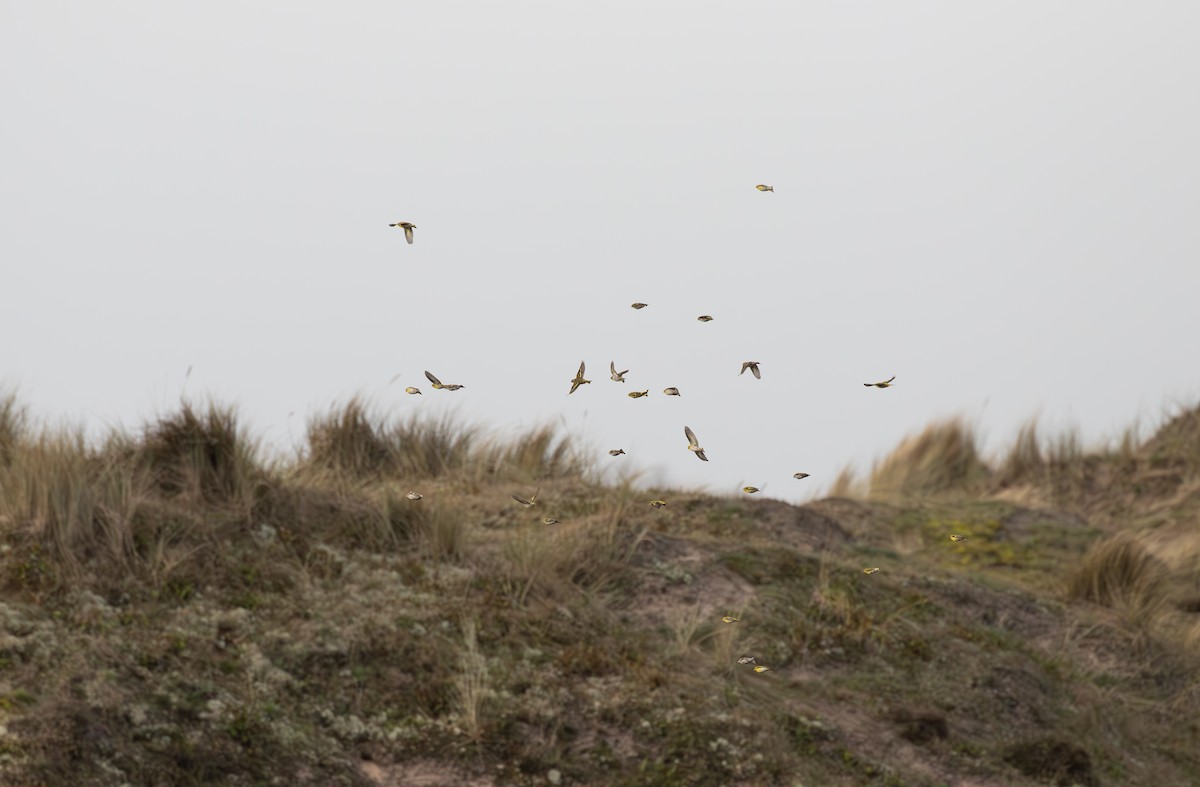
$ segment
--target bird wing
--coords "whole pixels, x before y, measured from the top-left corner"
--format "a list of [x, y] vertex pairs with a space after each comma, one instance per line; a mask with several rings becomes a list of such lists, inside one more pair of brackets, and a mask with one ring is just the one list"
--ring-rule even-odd
[[751, 365], [747, 362], [743, 362], [741, 366], [741, 371], [740, 369], [739, 375], [744, 374], [744, 373], [750, 366]]
[[425, 371], [424, 373], [428, 380], [432, 383], [436, 385], [441, 385], [440, 380], [429, 371]]
[[896, 378], [896, 376], [894, 375], [888, 380], [884, 382], [889, 383], [890, 383], [894, 381]]
[[709, 461], [705, 454], [704, 449], [698, 449], [695, 453], [701, 460], [706, 462]]
[[514, 494], [512, 497], [513, 499], [522, 504], [528, 506], [533, 504], [529, 501], [524, 499]]
[[749, 368], [756, 379], [761, 379], [761, 375], [760, 370], [757, 364], [754, 364]]
[[689, 445], [698, 445], [698, 441], [696, 437], [694, 432], [689, 427], [685, 425], [684, 429], [685, 435], [689, 441]]
[[613, 375], [617, 375], [617, 372], [615, 368], [615, 363], [614, 361], [610, 361], [610, 370]]
[[582, 360], [577, 374], [578, 379], [583, 379], [585, 372], [585, 364]]
[[408, 244], [412, 244], [414, 236], [413, 229], [412, 227], [404, 227], [404, 232], [406, 240]]

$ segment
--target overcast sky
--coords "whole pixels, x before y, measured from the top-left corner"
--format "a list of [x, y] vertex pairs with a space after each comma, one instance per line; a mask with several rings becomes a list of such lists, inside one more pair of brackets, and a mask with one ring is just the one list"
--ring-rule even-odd
[[[191, 364], [187, 392], [238, 404], [255, 433], [280, 444], [300, 435], [305, 417], [360, 392], [394, 413], [455, 411], [498, 431], [552, 420], [649, 477], [731, 493], [747, 482], [790, 500], [820, 490], [847, 461], [863, 468], [931, 419], [963, 413], [999, 448], [1034, 414], [1051, 426], [1077, 424], [1091, 441], [1200, 397], [1200, 221], [1199, 4], [1162, 2], [935, 2], [75, 3], [0, 1], [0, 378], [40, 415], [91, 425], [135, 424], [176, 404]], [[684, 423], [696, 430], [712, 461], [704, 465], [685, 451]], [[583, 358], [593, 382], [568, 398], [569, 381]], [[455, 393], [430, 390], [422, 370], [467, 387]], [[417, 224], [415, 245], [386, 225], [403, 219]], [[761, 360], [763, 380], [737, 375], [742, 360]], [[631, 370], [624, 385], [606, 379], [609, 360]], [[862, 387], [897, 374], [894, 389]]]

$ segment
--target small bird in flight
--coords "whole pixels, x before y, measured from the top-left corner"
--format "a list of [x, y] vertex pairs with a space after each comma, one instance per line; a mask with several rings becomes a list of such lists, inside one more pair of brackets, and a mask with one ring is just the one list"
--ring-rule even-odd
[[864, 386], [869, 387], [886, 388], [892, 386], [893, 382], [897, 377], [893, 375], [891, 378], [885, 381], [872, 383], [865, 383]]
[[763, 665], [756, 665], [753, 667], [753, 671], [760, 674], [771, 670], [771, 668]]
[[405, 393], [412, 395], [421, 395], [422, 393], [417, 387], [410, 386], [405, 389]]
[[632, 309], [639, 310], [645, 308], [648, 304], [640, 302], [636, 302], [630, 305]]
[[612, 449], [608, 451], [609, 455], [614, 457], [625, 454], [625, 451], [622, 449]]
[[414, 491], [410, 491], [406, 496], [408, 500], [416, 501], [422, 499], [423, 495], [419, 494]]
[[629, 370], [618, 372], [615, 368], [615, 362], [610, 361], [610, 372], [611, 370], [610, 380], [617, 382], [626, 382], [624, 375], [626, 375]]
[[740, 622], [740, 618], [730, 615], [726, 615], [721, 618], [722, 622], [727, 623], [733, 623]]
[[650, 502], [651, 506], [659, 509], [667, 505], [666, 501], [660, 500], [654, 500]]
[[452, 391], [457, 391], [465, 386], [458, 384], [444, 384], [435, 376], [430, 371], [425, 371], [424, 374], [428, 378], [435, 389], [442, 389]]
[[522, 505], [527, 508], [533, 508], [536, 504], [537, 496], [540, 491], [540, 487], [531, 498], [527, 500], [515, 494], [511, 495], [513, 499]]
[[571, 381], [571, 390], [569, 391], [569, 395], [574, 393], [582, 384], [590, 384], [591, 380], [584, 379], [585, 368], [585, 364], [582, 360], [576, 376]]
[[881, 568], [875, 567], [870, 567], [865, 569], [864, 567], [863, 572], [868, 575], [872, 575], [879, 572]]
[[708, 461], [703, 448], [699, 446], [699, 444], [695, 434], [690, 428], [685, 425], [685, 435], [689, 441], [688, 450], [693, 452], [703, 461]]
[[700, 315], [697, 319], [702, 322], [708, 322], [714, 319], [711, 315]]
[[755, 188], [761, 192], [774, 192], [774, 187], [769, 185], [763, 184], [758, 184]]
[[745, 493], [750, 494], [754, 494], [760, 491], [759, 488], [752, 486], [746, 486], [741, 490]]
[[417, 227], [412, 222], [403, 221], [388, 225], [391, 227], [401, 227], [404, 231], [405, 237], [408, 244], [412, 244], [414, 236], [413, 230]]
[[968, 537], [960, 534], [954, 533], [949, 536], [950, 540], [954, 542], [962, 542], [968, 540]]
[[755, 657], [751, 656], [742, 656], [737, 659], [737, 664], [748, 665], [753, 665], [757, 663]]
[[559, 520], [551, 517], [543, 518], [543, 523], [547, 525], [551, 525], [560, 524]]
[[810, 474], [802, 472], [798, 472], [793, 475], [793, 477], [798, 480], [801, 480], [810, 476]]
[[670, 396], [680, 396], [679, 388], [674, 387], [668, 387], [663, 390], [663, 394]]
[[761, 379], [761, 374], [759, 368], [759, 361], [746, 361], [742, 363], [740, 374], [738, 375], [744, 374], [748, 368], [756, 379]]
[[643, 397], [648, 396], [648, 388], [647, 390], [638, 392], [636, 391], [629, 392], [627, 395], [631, 398], [635, 398], [634, 399]]

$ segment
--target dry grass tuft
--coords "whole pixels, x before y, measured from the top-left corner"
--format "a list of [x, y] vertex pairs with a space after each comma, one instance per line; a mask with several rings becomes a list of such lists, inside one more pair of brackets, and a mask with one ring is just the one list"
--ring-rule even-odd
[[211, 503], [234, 503], [248, 508], [253, 502], [257, 486], [263, 481], [264, 475], [258, 464], [258, 447], [239, 427], [235, 409], [210, 402], [200, 413], [185, 400], [176, 413], [161, 418], [146, 427], [140, 444], [133, 448], [139, 465], [151, 475], [157, 487], [167, 496], [182, 496]]
[[119, 569], [128, 568], [134, 555], [132, 521], [148, 491], [147, 478], [126, 464], [116, 463], [88, 448], [80, 430], [46, 430], [34, 439], [22, 439], [12, 447], [11, 461], [0, 467], [0, 515], [14, 526], [18, 535], [39, 544], [73, 575], [79, 574], [83, 563], [97, 557], [106, 560]]
[[1084, 557], [1080, 566], [1067, 580], [1067, 597], [1121, 609], [1145, 623], [1167, 607], [1168, 600], [1168, 588], [1164, 578], [1167, 568], [1163, 562], [1152, 554], [1139, 536], [1131, 533], [1120, 533], [1094, 545]]
[[980, 457], [973, 429], [959, 418], [932, 424], [916, 435], [906, 439], [872, 470], [869, 489], [871, 497], [902, 497], [935, 494], [950, 491], [970, 491], [988, 477], [989, 469]]

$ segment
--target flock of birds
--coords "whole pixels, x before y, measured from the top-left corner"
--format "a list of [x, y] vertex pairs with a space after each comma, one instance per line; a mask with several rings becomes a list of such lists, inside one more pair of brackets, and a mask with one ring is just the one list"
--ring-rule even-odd
[[[702, 461], [710, 461], [693, 430], [685, 424], [684, 434], [688, 442], [686, 448]], [[586, 364], [581, 361], [577, 372], [571, 380], [568, 395], [573, 394], [583, 385], [590, 384], [591, 380], [585, 378]], [[466, 386], [459, 384], [443, 384], [432, 372], [424, 371], [425, 375], [435, 390], [458, 391]], [[770, 666], [758, 664], [755, 657], [747, 655], [736, 659], [739, 665], [751, 666], [756, 674], [770, 671]], [[407, 221], [400, 221], [387, 226], [401, 228], [408, 244], [413, 244], [415, 224]], [[756, 380], [762, 378], [759, 361], [743, 361], [739, 376], [749, 370]], [[528, 499], [516, 494], [511, 495], [512, 499], [522, 506], [531, 509], [536, 506], [540, 488]], [[626, 383], [625, 376], [629, 370], [618, 371], [614, 362], [610, 362], [610, 379], [615, 382]], [[884, 389], [894, 386], [895, 375], [886, 380], [864, 383], [865, 387]], [[649, 389], [642, 391], [631, 391], [627, 395], [634, 399], [645, 397], [650, 394]], [[663, 394], [669, 396], [681, 396], [678, 387], [663, 388]], [[656, 499], [649, 502], [656, 510], [667, 506], [666, 500]], [[740, 622], [740, 618], [730, 615], [721, 617], [722, 622], [728, 624]], [[773, 185], [759, 184], [754, 187], [761, 192], [774, 192]], [[968, 537], [953, 532], [949, 537], [952, 542], [966, 541]], [[755, 494], [761, 490], [756, 486], [745, 486], [741, 490], [747, 494]], [[413, 501], [421, 500], [424, 496], [411, 490], [406, 497]], [[714, 319], [712, 315], [702, 314], [696, 320], [706, 324]], [[560, 524], [558, 519], [548, 516], [541, 521], [546, 525]], [[411, 395], [423, 395], [417, 387], [409, 386], [404, 390]], [[880, 571], [880, 567], [868, 567], [863, 569], [864, 574], [873, 575]], [[609, 455], [614, 457], [626, 454], [622, 448], [608, 450]], [[645, 309], [649, 304], [635, 301], [631, 306], [635, 310]], [[792, 476], [796, 479], [808, 478], [809, 473], [797, 472]]]

